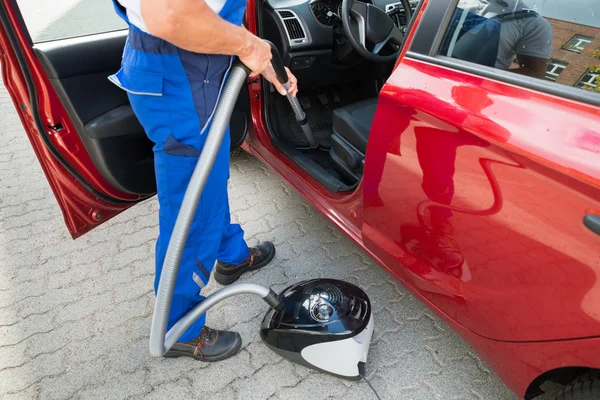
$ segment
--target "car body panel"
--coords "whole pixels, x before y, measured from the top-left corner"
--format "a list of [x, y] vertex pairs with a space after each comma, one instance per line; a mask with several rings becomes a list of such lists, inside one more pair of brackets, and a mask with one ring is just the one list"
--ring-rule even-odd
[[[541, 342], [513, 342], [499, 341], [485, 338], [470, 331], [446, 318], [442, 316], [465, 341], [470, 344], [477, 353], [512, 391], [522, 398], [526, 398], [527, 391], [535, 392], [537, 388], [530, 385], [538, 378], [548, 372], [567, 369], [584, 367], [596, 369], [600, 369], [600, 359], [597, 352], [600, 347], [600, 338], [589, 338], [559, 341]], [[460, 379], [461, 377], [455, 375], [446, 379]]]
[[376, 190], [365, 190], [364, 241], [389, 266], [460, 324], [483, 336], [499, 340], [522, 341], [549, 340], [600, 335], [600, 258], [599, 254], [600, 238], [583, 225], [584, 215], [600, 212], [600, 115], [597, 108], [405, 57], [382, 90], [367, 152], [364, 185]]

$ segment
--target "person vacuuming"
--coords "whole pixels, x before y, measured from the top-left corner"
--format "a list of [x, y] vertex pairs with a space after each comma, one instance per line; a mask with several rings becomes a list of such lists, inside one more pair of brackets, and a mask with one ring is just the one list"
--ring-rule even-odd
[[[271, 64], [271, 46], [241, 26], [246, 6], [245, 0], [113, 0], [116, 11], [130, 26], [120, 71], [108, 78], [115, 84], [126, 91], [134, 112], [154, 146], [154, 158], [159, 206], [159, 235], [156, 246], [156, 291], [169, 243], [185, 192], [205, 142], [217, 102], [235, 56], [256, 75], [261, 74], [283, 95], [296, 96], [298, 82], [286, 67], [290, 84], [287, 89], [279, 82]], [[246, 245], [242, 228], [230, 222], [227, 186], [229, 175], [230, 138], [227, 132], [207, 181], [184, 247], [169, 314], [168, 329], [205, 298], [200, 292], [208, 282], [213, 266], [216, 281], [226, 286], [236, 281], [244, 272], [258, 269], [268, 264], [275, 256], [275, 246], [267, 241], [250, 248]], [[203, 361], [219, 361], [236, 354], [241, 348], [242, 340], [237, 332], [220, 331], [206, 327], [204, 316], [193, 323], [164, 356], [169, 357], [187, 356]]]

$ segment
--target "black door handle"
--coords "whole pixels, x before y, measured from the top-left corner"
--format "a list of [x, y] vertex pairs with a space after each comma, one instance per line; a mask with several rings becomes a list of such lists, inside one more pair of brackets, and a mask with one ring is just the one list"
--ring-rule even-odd
[[585, 216], [583, 221], [585, 226], [593, 232], [599, 235], [600, 235], [600, 215], [590, 214], [589, 214]]

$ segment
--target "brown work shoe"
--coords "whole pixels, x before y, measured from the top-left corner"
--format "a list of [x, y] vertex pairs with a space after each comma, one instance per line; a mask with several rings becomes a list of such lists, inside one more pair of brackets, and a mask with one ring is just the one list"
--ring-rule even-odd
[[199, 361], [210, 362], [220, 361], [228, 358], [236, 354], [240, 351], [242, 344], [241, 336], [237, 332], [225, 331], [220, 331], [204, 326], [199, 336], [194, 340], [187, 342], [177, 342], [163, 357], [191, 357]]
[[275, 257], [275, 247], [273, 243], [269, 242], [263, 242], [254, 247], [250, 248], [250, 254], [246, 260], [242, 264], [234, 265], [217, 262], [217, 263], [214, 273], [215, 280], [222, 285], [228, 285], [234, 282], [245, 272], [259, 269], [267, 265]]

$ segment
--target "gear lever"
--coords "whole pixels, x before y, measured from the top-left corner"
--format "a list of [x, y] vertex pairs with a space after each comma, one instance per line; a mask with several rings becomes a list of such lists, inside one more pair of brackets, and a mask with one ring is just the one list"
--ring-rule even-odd
[[[311, 149], [317, 149], [318, 145], [308, 121], [306, 114], [303, 110], [301, 105], [297, 98], [288, 93], [287, 98], [294, 112], [296, 121], [298, 122], [309, 143]], [[272, 52], [272, 58], [271, 62], [277, 77], [279, 81], [286, 90], [290, 88], [290, 84], [281, 55], [278, 50], [272, 42], [265, 41], [270, 44]]]

